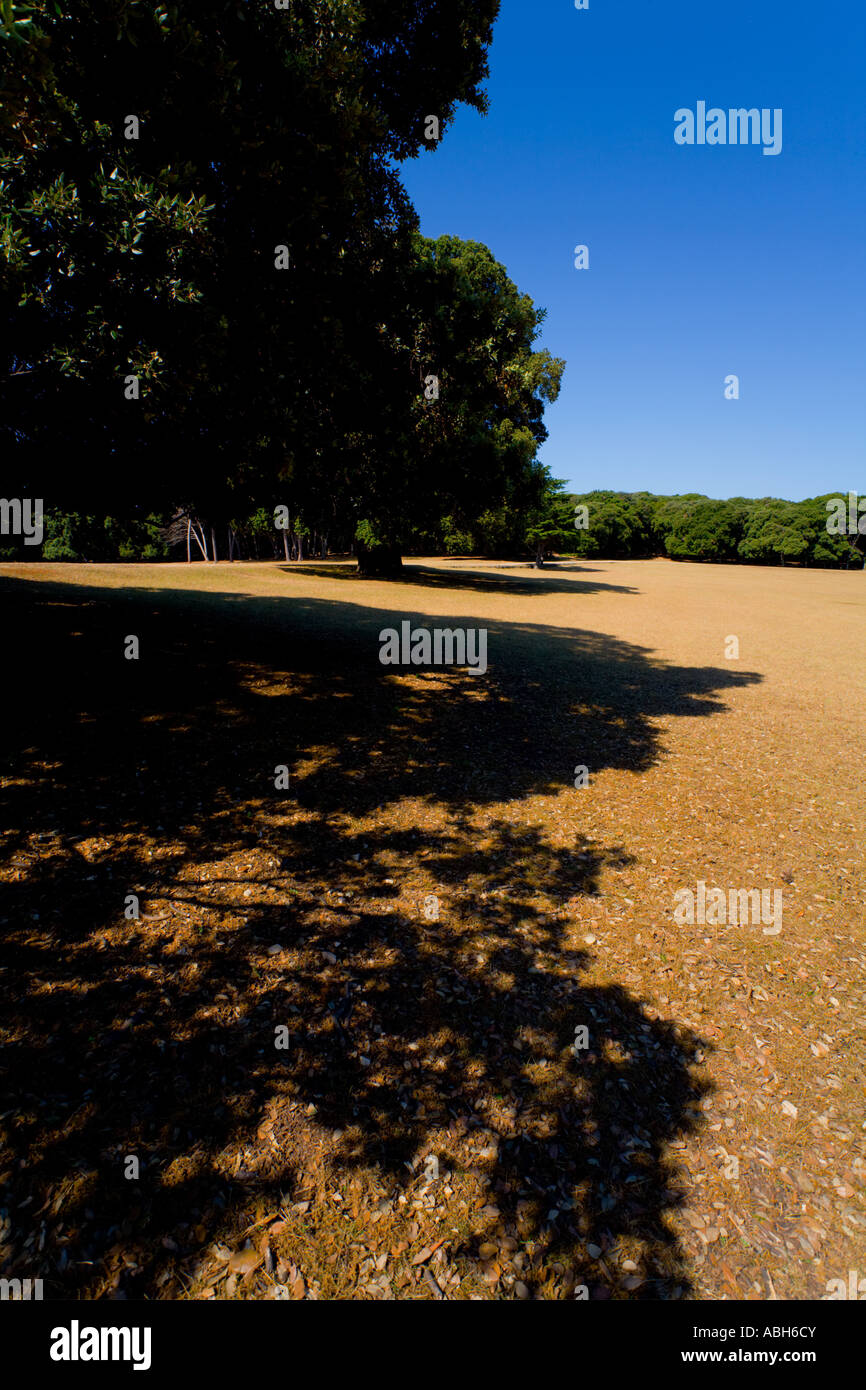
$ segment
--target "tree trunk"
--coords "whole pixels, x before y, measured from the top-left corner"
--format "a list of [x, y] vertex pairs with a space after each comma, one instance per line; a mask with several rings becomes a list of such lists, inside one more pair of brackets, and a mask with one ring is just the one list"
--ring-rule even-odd
[[215, 563], [217, 559], [217, 552], [216, 537], [214, 528], [212, 525], [210, 529], [211, 533], [212, 559]]
[[368, 577], [393, 577], [400, 574], [402, 567], [400, 547], [395, 545], [377, 545], [371, 547], [360, 541], [356, 541], [356, 556], [359, 574]]
[[288, 543], [288, 532], [287, 528], [283, 528], [283, 539], [284, 553], [286, 561], [290, 561], [290, 557]]
[[192, 534], [195, 539], [197, 544], [202, 553], [206, 562], [208, 559], [207, 547], [205, 534], [200, 522], [197, 530], [194, 524], [192, 530]]
[[191, 563], [190, 536], [192, 523], [190, 517], [188, 517], [187, 536], [186, 540], [187, 548], [187, 563]]

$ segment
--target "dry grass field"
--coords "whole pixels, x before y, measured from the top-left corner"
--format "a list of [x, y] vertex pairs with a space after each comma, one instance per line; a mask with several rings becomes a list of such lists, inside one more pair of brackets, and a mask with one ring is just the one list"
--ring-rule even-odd
[[[351, 563], [0, 566], [7, 671], [0, 855], [0, 1209], [1, 1273], [43, 1277], [51, 1298], [653, 1299], [827, 1298], [829, 1281], [866, 1273], [864, 718], [866, 587], [863, 574], [646, 562], [559, 562], [540, 572], [520, 563], [412, 560], [396, 583], [359, 580]], [[378, 632], [401, 623], [488, 629], [488, 672], [381, 666]], [[697, 886], [782, 891], [782, 924], [675, 921], [676, 892]], [[139, 660], [123, 657], [128, 635], [140, 639]]]

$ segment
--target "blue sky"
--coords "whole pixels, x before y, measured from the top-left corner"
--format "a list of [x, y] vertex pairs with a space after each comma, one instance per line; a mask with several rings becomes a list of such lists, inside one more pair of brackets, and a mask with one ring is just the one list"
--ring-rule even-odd
[[[548, 311], [541, 344], [568, 361], [559, 400], [545, 414], [550, 435], [541, 456], [572, 487], [800, 498], [831, 490], [866, 489], [866, 268], [866, 83], [866, 5], [860, 0], [729, 0], [723, 5], [594, 0], [581, 12], [571, 0], [503, 0], [490, 54], [489, 115], [462, 108], [434, 151], [402, 165], [403, 178], [428, 237], [449, 233], [486, 243], [519, 287]], [[703, 100], [715, 107], [782, 108], [782, 151], [765, 156], [760, 145], [678, 146], [674, 141], [674, 112]], [[589, 270], [574, 269], [574, 246], [589, 246]], [[740, 399], [725, 400], [725, 377], [739, 376]]]

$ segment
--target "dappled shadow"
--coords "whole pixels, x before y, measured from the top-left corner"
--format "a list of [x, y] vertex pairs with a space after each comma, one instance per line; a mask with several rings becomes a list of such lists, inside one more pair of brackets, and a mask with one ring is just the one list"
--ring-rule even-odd
[[[704, 1088], [691, 1064], [702, 1039], [658, 1019], [626, 988], [581, 982], [590, 959], [569, 938], [584, 897], [598, 894], [601, 869], [631, 862], [626, 846], [602, 846], [581, 830], [580, 793], [570, 786], [574, 764], [646, 770], [660, 754], [655, 719], [723, 712], [720, 691], [758, 678], [722, 669], [667, 667], [641, 648], [593, 633], [487, 621], [489, 672], [395, 670], [379, 665], [378, 631], [407, 617], [428, 626], [461, 621], [323, 600], [132, 590], [0, 580], [7, 648], [17, 658], [7, 722], [0, 906], [5, 1043], [0, 1059], [6, 1125], [1, 1206], [8, 1214], [7, 1271], [46, 1278], [46, 1296], [180, 1296], [200, 1253], [232, 1228], [232, 1210], [302, 1196], [322, 1206], [335, 1173], [378, 1168], [390, 1211], [418, 1188], [418, 1162], [433, 1151], [455, 1187], [471, 1173], [490, 1194], [482, 1219], [490, 1235], [514, 1238], [529, 1251], [522, 1278], [539, 1289], [545, 1262], [555, 1258], [598, 1296], [668, 1297], [688, 1288], [688, 1274], [664, 1216], [678, 1201], [677, 1170], [667, 1145], [690, 1127]], [[645, 1282], [631, 1292], [587, 1245], [609, 1252], [625, 1241], [639, 1250]], [[521, 800], [554, 794], [568, 842], [520, 816]], [[456, 1254], [475, 1259], [480, 1233], [467, 1229], [454, 1240]], [[123, 919], [128, 894], [140, 898], [141, 921]], [[140, 660], [122, 658], [128, 634], [141, 640]], [[141, 1161], [138, 1181], [123, 1178], [128, 1155]], [[278, 767], [290, 769], [289, 789], [274, 787]], [[571, 1050], [579, 1026], [589, 1029], [585, 1048]], [[287, 1028], [288, 1047], [274, 1049], [278, 1027]]]

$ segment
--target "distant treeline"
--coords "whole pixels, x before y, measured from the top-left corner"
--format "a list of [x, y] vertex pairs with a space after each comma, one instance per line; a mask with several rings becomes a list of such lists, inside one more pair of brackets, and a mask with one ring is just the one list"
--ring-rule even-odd
[[[853, 568], [863, 568], [865, 535], [857, 529], [857, 494], [830, 493], [796, 503], [776, 498], [715, 500], [700, 494], [668, 496], [607, 491], [570, 494], [561, 481], [550, 479], [541, 502], [528, 508], [511, 502], [484, 511], [475, 520], [448, 515], [408, 535], [404, 553], [502, 557], [532, 555], [541, 563], [554, 554], [601, 559], [631, 559], [664, 556], [677, 560]], [[21, 537], [3, 537], [0, 559], [63, 561], [131, 561], [241, 559], [304, 559], [351, 553], [359, 535], [337, 517], [326, 532], [306, 524], [302, 517], [285, 507], [263, 509], [218, 528], [186, 511], [121, 519], [45, 509], [42, 545], [23, 544]], [[866, 501], [863, 497], [863, 527], [866, 532]]]
[[[576, 540], [568, 552], [589, 558], [634, 558], [666, 556], [676, 560], [762, 564], [794, 564], [827, 567], [863, 567], [863, 535], [848, 530], [848, 493], [831, 493], [797, 502], [775, 498], [715, 500], [700, 494], [661, 496], [645, 493], [594, 492], [569, 496], [569, 503], [587, 508], [586, 527], [575, 532]], [[828, 530], [828, 524], [839, 531], [840, 504], [828, 511], [827, 503], [836, 499], [845, 503], [846, 529], [843, 535]]]

